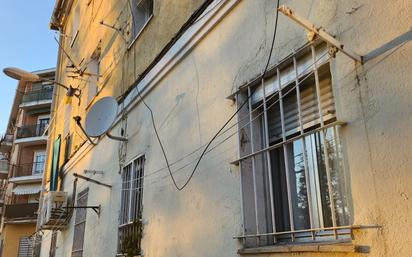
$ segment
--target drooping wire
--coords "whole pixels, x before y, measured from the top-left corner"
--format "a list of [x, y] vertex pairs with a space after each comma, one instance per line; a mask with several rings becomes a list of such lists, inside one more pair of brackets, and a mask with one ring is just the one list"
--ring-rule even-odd
[[[248, 126], [252, 122], [258, 119], [265, 111], [261, 111], [255, 115], [252, 120], [245, 123], [234, 132], [227, 136], [211, 148], [207, 150], [205, 154], [207, 154], [221, 145], [228, 140], [233, 136], [237, 134], [239, 130]], [[296, 84], [282, 95], [285, 96], [292, 92], [296, 87], [300, 85], [310, 77], [313, 73], [309, 73], [304, 77]], [[171, 163], [170, 162], [170, 167], [173, 166], [199, 151], [205, 144], [191, 152], [187, 154], [183, 157]], [[167, 166], [155, 171], [133, 180], [139, 180], [145, 177], [148, 177], [167, 169]], [[172, 172], [175, 173], [187, 167], [191, 164], [195, 162], [195, 160], [192, 160]], [[241, 122], [237, 121], [232, 125], [221, 133], [218, 137], [223, 135], [235, 126]], [[271, 109], [274, 106], [279, 102], [279, 98], [270, 104], [267, 108], [267, 110]], [[259, 109], [263, 104], [263, 103], [254, 108], [251, 112], [253, 113]], [[277, 95], [275, 94], [266, 99], [269, 101]], [[248, 115], [240, 119], [240, 121], [244, 119], [249, 117]], [[322, 58], [329, 53], [326, 53], [318, 59], [322, 59]], [[306, 68], [308, 70], [312, 65]], [[279, 88], [283, 88], [282, 84]]]
[[[139, 97], [150, 113], [153, 128], [158, 141], [162, 151], [167, 167], [170, 176], [176, 189], [179, 191], [183, 190], [189, 183], [193, 177], [202, 159], [210, 146], [213, 142], [218, 136], [233, 119], [239, 112], [249, 101], [254, 92], [254, 90], [247, 98], [237, 109], [214, 135], [203, 150], [186, 182], [181, 186], [177, 185], [176, 181], [171, 170], [169, 162], [163, 145], [157, 130], [156, 126], [153, 112], [149, 105], [145, 101], [138, 87], [136, 87]], [[267, 62], [264, 71], [261, 76], [263, 80], [267, 72], [272, 55], [276, 38], [278, 23], [279, 11], [278, 13], [279, 4], [280, 0], [277, 0], [276, 7], [276, 14], [274, 30], [271, 45]]]

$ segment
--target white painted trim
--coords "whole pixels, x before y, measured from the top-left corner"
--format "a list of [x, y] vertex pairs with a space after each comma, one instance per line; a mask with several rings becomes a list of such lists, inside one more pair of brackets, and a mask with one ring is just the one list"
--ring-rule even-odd
[[16, 144], [33, 144], [33, 145], [37, 143], [46, 143], [48, 138], [46, 137], [48, 136], [41, 136], [39, 137], [31, 137], [19, 139], [17, 139], [13, 142]]
[[41, 182], [42, 180], [43, 174], [38, 174], [40, 175], [31, 175], [27, 176], [13, 177], [9, 179], [9, 182], [17, 184], [32, 183], [37, 182]]
[[50, 121], [50, 114], [47, 114], [43, 115], [39, 115], [37, 118], [37, 124], [39, 124], [40, 119], [44, 119], [48, 118]]
[[50, 105], [51, 105], [52, 101], [51, 99], [49, 100], [44, 100], [36, 101], [32, 101], [20, 104], [19, 107], [20, 108], [25, 109], [23, 108], [38, 107], [42, 106], [46, 107]]
[[[45, 149], [43, 150], [38, 150], [34, 151], [33, 156], [32, 175], [36, 175], [38, 174], [34, 174], [35, 169], [37, 164], [36, 160], [37, 156], [42, 155], [46, 158], [46, 153]], [[43, 173], [45, 169], [45, 164], [44, 162], [43, 169]], [[43, 174], [42, 172], [41, 174]]]

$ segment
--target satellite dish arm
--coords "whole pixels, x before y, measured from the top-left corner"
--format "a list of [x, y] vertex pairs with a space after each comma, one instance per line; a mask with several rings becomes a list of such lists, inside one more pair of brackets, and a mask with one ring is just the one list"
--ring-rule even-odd
[[110, 138], [114, 140], [126, 142], [129, 140], [125, 137], [114, 136], [112, 135], [108, 132], [105, 134]]
[[89, 142], [93, 145], [97, 145], [87, 134], [80, 122], [81, 121], [81, 117], [80, 116], [76, 116], [72, 118], [76, 121], [76, 123], [80, 129], [81, 129], [83, 133], [87, 138]]

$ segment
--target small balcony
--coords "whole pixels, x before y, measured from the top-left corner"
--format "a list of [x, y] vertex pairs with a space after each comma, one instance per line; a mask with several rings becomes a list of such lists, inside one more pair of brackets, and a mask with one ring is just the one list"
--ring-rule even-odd
[[8, 175], [9, 171], [9, 161], [7, 160], [0, 160], [0, 179], [6, 179]]
[[22, 204], [6, 204], [5, 207], [4, 212], [4, 216], [6, 220], [6, 222], [36, 222], [37, 216], [38, 207], [38, 203], [24, 203]]
[[13, 144], [14, 136], [13, 134], [4, 134], [0, 141], [0, 151], [5, 152], [7, 152], [11, 150]]
[[42, 180], [45, 164], [45, 162], [32, 162], [34, 163], [29, 163], [17, 165], [14, 165], [12, 169], [12, 175], [10, 179], [9, 177], [9, 182], [16, 184], [35, 183], [41, 182]]
[[31, 125], [25, 125], [17, 128], [16, 139], [14, 142], [16, 144], [32, 145], [46, 143], [47, 139], [47, 135], [45, 133], [46, 127], [47, 129], [48, 124], [35, 124]]
[[22, 99], [21, 103], [19, 107], [27, 111], [35, 109], [50, 108], [51, 102], [52, 102], [53, 88], [43, 88], [45, 89], [36, 90], [27, 92], [22, 95]]

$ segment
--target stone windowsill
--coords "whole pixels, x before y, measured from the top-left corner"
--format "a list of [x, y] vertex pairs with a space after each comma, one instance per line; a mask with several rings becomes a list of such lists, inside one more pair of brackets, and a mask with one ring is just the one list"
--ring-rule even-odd
[[369, 253], [369, 247], [367, 246], [354, 245], [349, 241], [344, 242], [310, 243], [306, 243], [286, 244], [269, 246], [252, 248], [244, 248], [238, 250], [238, 254], [242, 255], [253, 254], [258, 254], [281, 253], [291, 253], [314, 252], [331, 252], [354, 253]]

